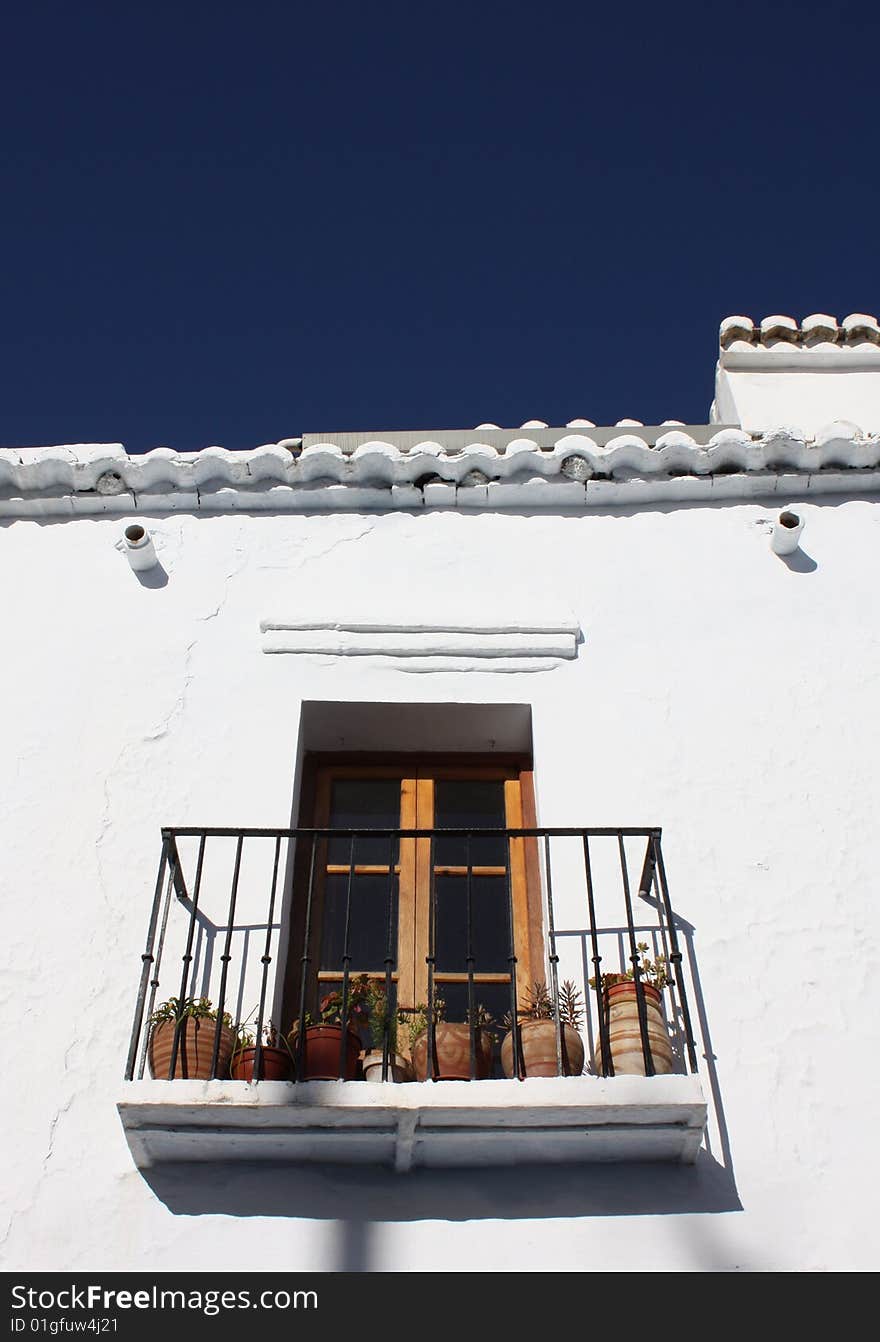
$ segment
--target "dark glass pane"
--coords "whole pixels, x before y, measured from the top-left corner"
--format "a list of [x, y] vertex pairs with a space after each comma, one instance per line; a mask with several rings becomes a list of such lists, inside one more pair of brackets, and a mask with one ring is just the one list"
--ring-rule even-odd
[[[351, 883], [350, 938], [350, 968], [354, 971], [384, 971], [386, 954], [390, 954], [396, 967], [398, 887], [397, 877], [393, 880], [390, 915], [391, 925], [389, 938], [389, 879], [387, 875], [353, 876]], [[348, 875], [338, 874], [326, 876], [321, 945], [320, 970], [342, 970], [345, 950], [345, 930]]]
[[[510, 984], [488, 984], [474, 983], [473, 996], [475, 1005], [484, 1007], [492, 1017], [492, 1024], [486, 1028], [493, 1038], [493, 1066], [491, 1075], [495, 1077], [504, 1076], [500, 1061], [500, 1046], [508, 1029], [503, 1023], [510, 1010]], [[444, 1020], [460, 1022], [466, 1021], [468, 1008], [468, 985], [464, 983], [447, 984], [441, 980], [436, 985], [436, 991], [445, 1003]]]
[[[440, 828], [504, 828], [506, 824], [503, 780], [438, 780], [435, 785], [435, 827]], [[472, 865], [490, 865], [505, 866], [507, 862], [507, 841], [502, 838], [480, 838], [472, 837], [470, 841], [470, 858]], [[435, 865], [465, 865], [467, 861], [467, 841], [463, 838], [439, 838], [435, 839], [434, 856]]]
[[[505, 972], [509, 971], [510, 937], [509, 907], [506, 877], [471, 877], [471, 943], [474, 959], [474, 971], [478, 973]], [[435, 880], [436, 920], [435, 952], [437, 969], [452, 972], [467, 972], [467, 879], [463, 876], [437, 876]]]
[[[329, 827], [344, 829], [373, 828], [395, 828], [400, 826], [400, 799], [401, 783], [399, 779], [338, 779], [332, 783], [329, 823]], [[375, 838], [359, 838], [354, 841], [354, 864], [374, 865], [388, 864], [390, 860], [396, 863], [398, 841], [387, 837]], [[351, 838], [340, 837], [329, 841], [327, 861], [331, 864], [348, 864], [350, 859]]]

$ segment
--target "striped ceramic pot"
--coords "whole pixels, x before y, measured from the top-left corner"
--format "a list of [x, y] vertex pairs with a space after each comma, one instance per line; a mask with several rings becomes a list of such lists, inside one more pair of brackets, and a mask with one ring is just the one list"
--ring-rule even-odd
[[[159, 1080], [172, 1079], [206, 1080], [211, 1078], [213, 1054], [217, 1021], [205, 1018], [186, 1017], [179, 1030], [178, 1043], [173, 1078], [169, 1077], [176, 1028], [179, 1023], [172, 1020], [161, 1021], [154, 1026], [150, 1038], [148, 1052], [149, 1064], [152, 1077]], [[216, 1071], [216, 1079], [227, 1078], [235, 1036], [233, 1030], [221, 1024]]]
[[[627, 981], [606, 987], [604, 994], [607, 1027], [611, 1057], [615, 1075], [646, 1075], [646, 1070], [640, 1025], [635, 982]], [[673, 1060], [670, 1040], [661, 1009], [661, 993], [653, 985], [642, 983], [644, 999], [648, 1044], [655, 1074], [671, 1074]], [[600, 1033], [597, 1039], [594, 1061], [596, 1073], [602, 1075], [602, 1046]]]

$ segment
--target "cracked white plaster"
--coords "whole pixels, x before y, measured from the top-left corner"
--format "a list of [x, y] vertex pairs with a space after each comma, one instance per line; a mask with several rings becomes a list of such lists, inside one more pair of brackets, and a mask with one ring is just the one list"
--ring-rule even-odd
[[[364, 1228], [372, 1267], [412, 1271], [428, 1260], [445, 1271], [546, 1266], [561, 1270], [802, 1270], [870, 1269], [875, 1238], [863, 1181], [874, 1157], [878, 1078], [863, 1060], [874, 1055], [873, 1020], [865, 1008], [879, 930], [872, 916], [880, 638], [874, 619], [878, 504], [844, 495], [832, 502], [806, 498], [803, 547], [816, 569], [797, 571], [771, 555], [761, 528], [774, 508], [752, 502], [555, 515], [479, 513], [147, 515], [149, 526], [165, 532], [167, 587], [143, 588], [113, 547], [121, 521], [113, 516], [0, 526], [7, 637], [0, 672], [6, 710], [0, 812], [5, 817], [0, 993], [14, 1084], [7, 1114], [17, 1153], [4, 1172], [2, 1258], [6, 1270], [200, 1270], [338, 1270], [342, 1263], [338, 1208], [347, 1198]], [[116, 1112], [163, 824], [289, 825], [303, 700], [411, 703], [438, 714], [445, 703], [529, 704], [532, 714], [539, 824], [661, 823], [672, 902], [694, 929], [687, 948], [700, 972], [700, 1067], [716, 1069], [710, 1147], [687, 1186], [658, 1183], [655, 1171], [594, 1170], [586, 1183], [518, 1172], [514, 1194], [473, 1175], [441, 1177], [415, 1210], [397, 1185], [332, 1171], [259, 1185], [229, 1173], [206, 1194], [192, 1169], [154, 1188], [135, 1170]], [[408, 677], [391, 668], [262, 656], [256, 629], [266, 611], [385, 590], [413, 594], [424, 609], [438, 588], [498, 600], [501, 588], [569, 606], [589, 639], [579, 657], [542, 677], [447, 669]], [[257, 860], [248, 850], [242, 899], [265, 893]], [[574, 923], [573, 880], [560, 880], [561, 927]], [[205, 888], [209, 915], [229, 892], [212, 880]], [[711, 1204], [732, 1182], [736, 1201]], [[38, 1040], [41, 1066], [27, 1064]]]

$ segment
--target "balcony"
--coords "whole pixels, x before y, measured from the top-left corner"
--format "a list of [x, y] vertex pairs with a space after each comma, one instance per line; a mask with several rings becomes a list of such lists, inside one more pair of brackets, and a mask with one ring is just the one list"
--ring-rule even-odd
[[[707, 1118], [691, 1021], [693, 990], [680, 946], [658, 828], [333, 828], [278, 829], [164, 828], [119, 1111], [136, 1164], [213, 1160], [372, 1163], [403, 1171], [416, 1167], [605, 1160], [695, 1160]], [[243, 1030], [253, 1038], [248, 1054], [241, 1053]], [[170, 999], [163, 1031], [154, 1023]]]

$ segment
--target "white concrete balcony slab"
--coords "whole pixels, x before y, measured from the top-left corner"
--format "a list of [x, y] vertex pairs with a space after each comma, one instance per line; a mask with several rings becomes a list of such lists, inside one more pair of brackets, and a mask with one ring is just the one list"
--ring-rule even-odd
[[402, 1172], [418, 1167], [449, 1167], [597, 1161], [660, 1161], [690, 1163], [696, 1159], [706, 1120], [706, 1104], [698, 1077], [689, 1074], [646, 1077], [633, 1076], [408, 1083], [332, 1082], [126, 1081], [117, 1106], [135, 1163], [142, 1168], [165, 1162], [260, 1160], [384, 1165]]

